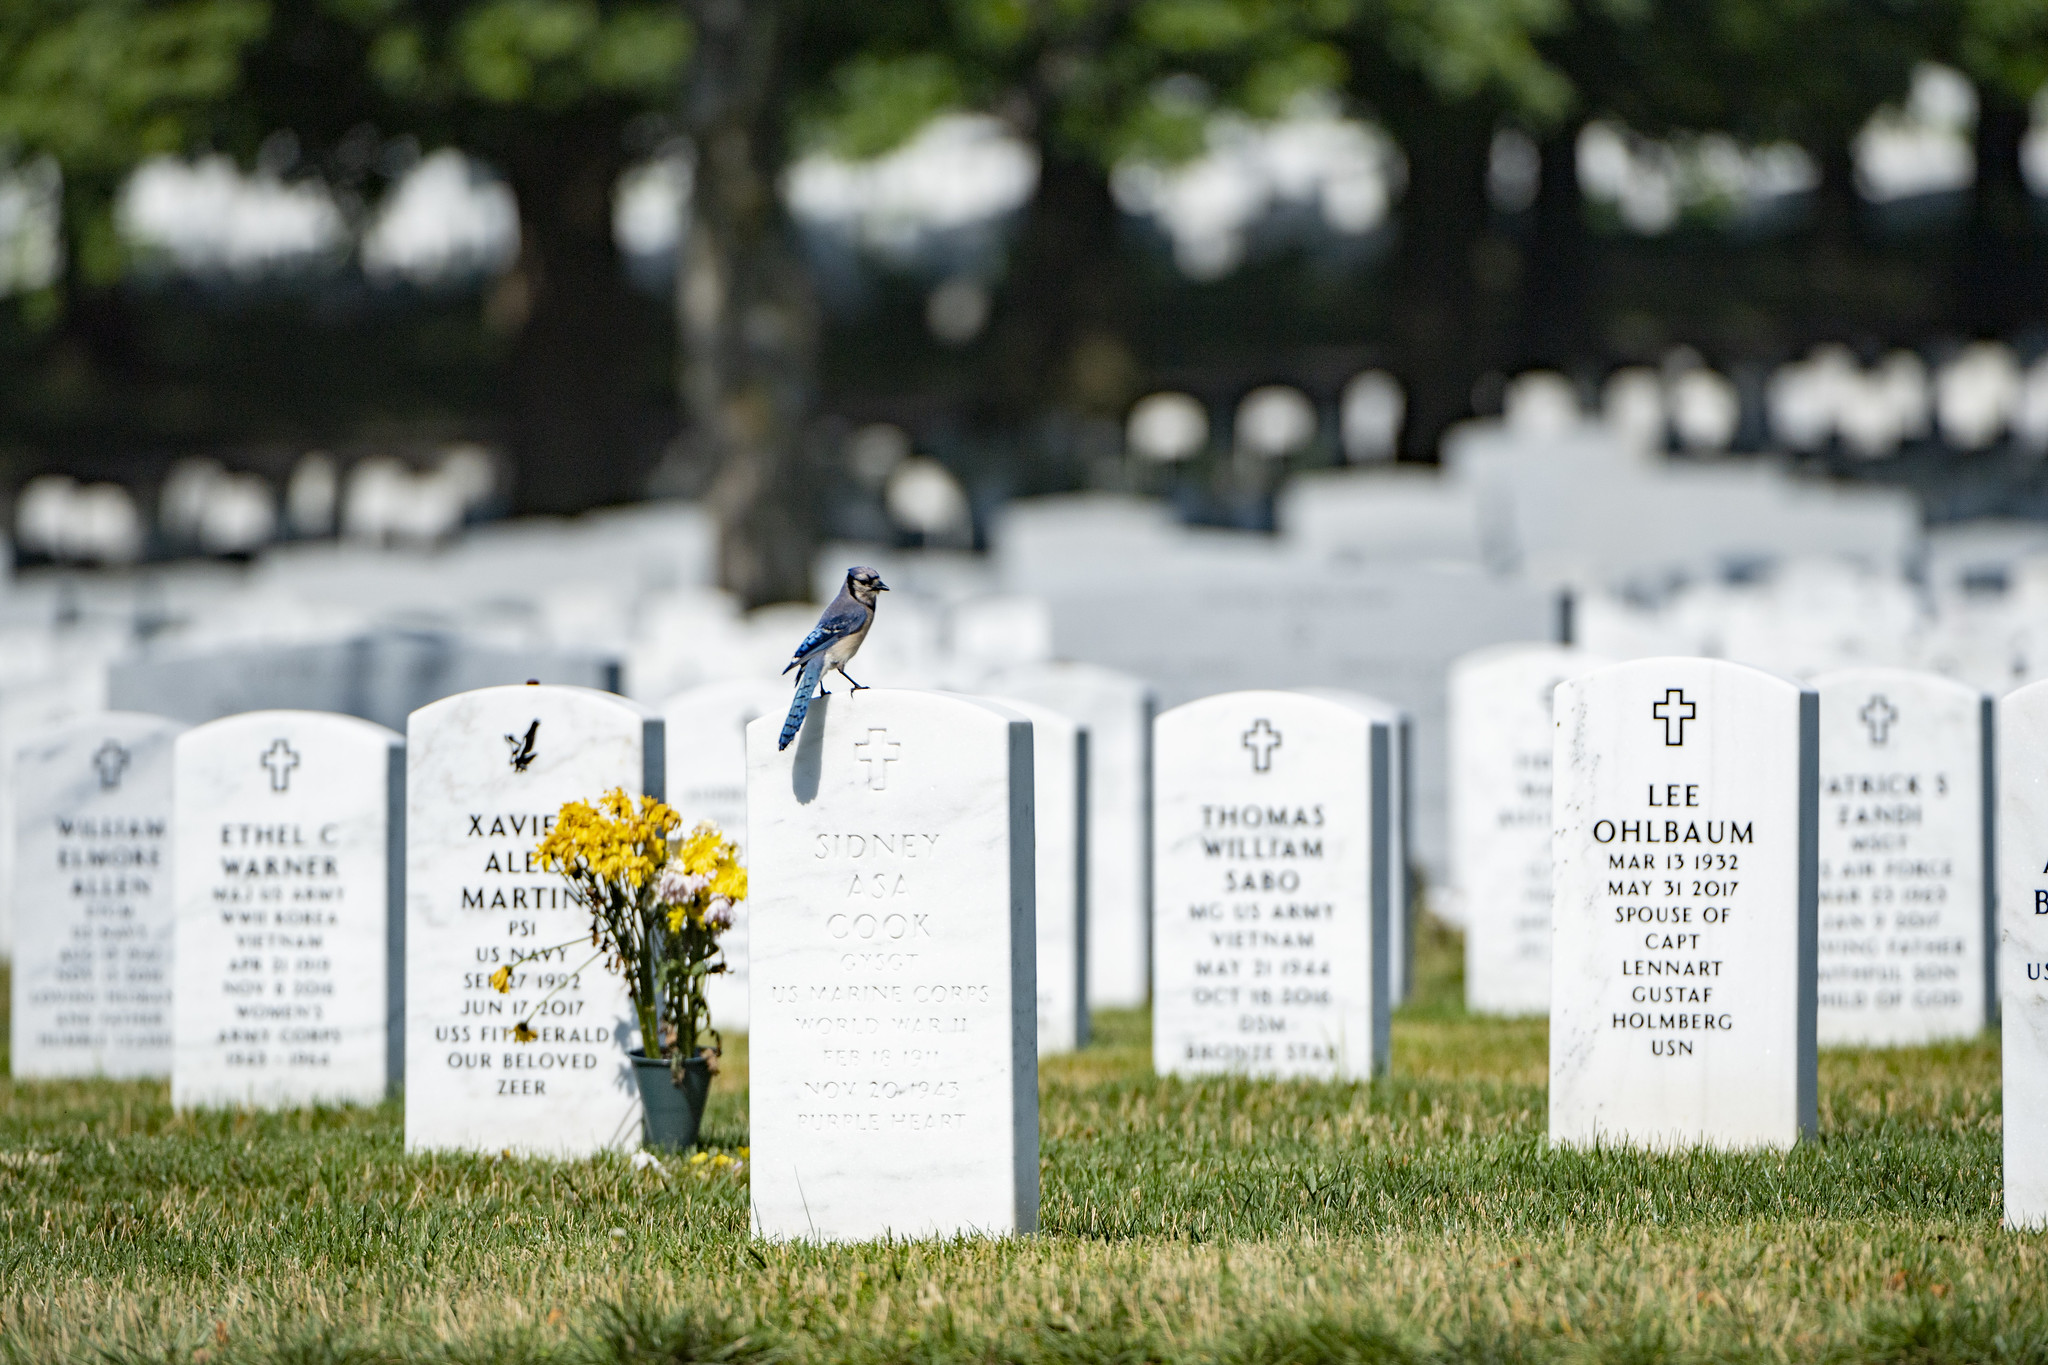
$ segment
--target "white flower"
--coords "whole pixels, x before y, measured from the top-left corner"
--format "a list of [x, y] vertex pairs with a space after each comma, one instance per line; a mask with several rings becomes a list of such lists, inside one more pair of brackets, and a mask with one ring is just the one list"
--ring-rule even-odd
[[732, 902], [723, 896], [716, 896], [711, 899], [705, 913], [705, 924], [714, 932], [721, 933], [731, 928], [733, 923]]
[[679, 905], [687, 903], [709, 886], [711, 879], [700, 874], [691, 874], [685, 871], [679, 863], [672, 862], [663, 869], [657, 882], [656, 893], [658, 900], [664, 904]]

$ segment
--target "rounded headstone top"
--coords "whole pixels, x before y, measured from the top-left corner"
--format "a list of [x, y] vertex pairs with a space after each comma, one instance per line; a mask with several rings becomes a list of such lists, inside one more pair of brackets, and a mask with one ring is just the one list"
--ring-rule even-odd
[[1771, 684], [1793, 694], [1810, 689], [1798, 681], [1769, 670], [1736, 661], [1693, 655], [1671, 655], [1629, 660], [1592, 669], [1568, 681], [1573, 684], [1589, 684], [1599, 679], [1620, 678], [1639, 673], [1649, 673], [1727, 681], [1738, 684]]
[[402, 744], [405, 737], [390, 728], [356, 716], [335, 712], [298, 709], [264, 709], [233, 714], [194, 726], [180, 738], [180, 748], [204, 743], [216, 737], [233, 735], [245, 731], [269, 730], [282, 726], [318, 726], [332, 731], [355, 734], [389, 744]]
[[618, 694], [576, 685], [527, 683], [498, 685], [456, 693], [425, 705], [412, 712], [408, 718], [408, 725], [435, 720], [449, 713], [501, 699], [514, 701], [515, 707], [531, 703], [536, 688], [550, 694], [571, 694], [588, 703], [603, 703], [618, 707], [641, 719], [656, 719], [656, 712], [640, 703]]
[[1979, 688], [1957, 679], [1929, 671], [1882, 665], [1869, 665], [1835, 669], [1809, 679], [1806, 686], [1822, 692], [1837, 688], [1855, 689], [1874, 685], [1916, 689], [1924, 694], [1948, 693], [1959, 699], [1980, 698], [1986, 694]]
[[1250, 708], [1280, 711], [1305, 716], [1324, 715], [1335, 721], [1356, 719], [1362, 722], [1368, 718], [1352, 704], [1328, 696], [1281, 689], [1248, 689], [1200, 697], [1162, 712], [1158, 719], [1162, 725], [1215, 713], [1225, 714]]

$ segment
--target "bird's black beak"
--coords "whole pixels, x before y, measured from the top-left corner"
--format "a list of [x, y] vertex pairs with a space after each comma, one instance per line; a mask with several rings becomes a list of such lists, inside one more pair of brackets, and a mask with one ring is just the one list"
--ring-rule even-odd
[[877, 581], [875, 587], [877, 591], [889, 591], [888, 586], [884, 583]]

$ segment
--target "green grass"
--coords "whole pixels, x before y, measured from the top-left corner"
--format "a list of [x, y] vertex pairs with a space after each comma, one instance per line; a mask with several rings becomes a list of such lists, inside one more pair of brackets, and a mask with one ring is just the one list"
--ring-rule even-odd
[[[0, 1359], [193, 1362], [574, 1361], [1213, 1363], [1790, 1360], [2048, 1362], [2048, 1238], [2001, 1231], [1996, 1039], [1934, 1049], [1823, 1054], [1820, 1140], [1785, 1155], [1551, 1153], [1544, 1143], [1545, 1027], [1467, 1018], [1458, 1007], [1457, 939], [1440, 929], [1424, 936], [1419, 996], [1397, 1019], [1391, 1077], [1373, 1086], [1163, 1081], [1150, 1076], [1147, 1019], [1136, 1013], [1099, 1018], [1097, 1046], [1042, 1068], [1043, 1232], [1027, 1239], [824, 1248], [750, 1243], [743, 1179], [678, 1162], [640, 1172], [616, 1155], [575, 1163], [403, 1154], [400, 1106], [278, 1114], [174, 1113], [163, 1084], [0, 1082]], [[706, 1140], [722, 1150], [746, 1143], [744, 1046], [715, 1087]]]

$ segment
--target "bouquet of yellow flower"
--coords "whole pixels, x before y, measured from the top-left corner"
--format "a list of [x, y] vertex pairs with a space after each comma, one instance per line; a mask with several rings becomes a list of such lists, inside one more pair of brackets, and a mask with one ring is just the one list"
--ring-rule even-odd
[[567, 802], [536, 852], [542, 867], [563, 875], [592, 914], [591, 943], [609, 966], [624, 978], [639, 1022], [643, 1056], [667, 1059], [680, 1086], [685, 1062], [701, 1054], [714, 1059], [722, 1040], [711, 1024], [703, 987], [708, 976], [726, 971], [719, 938], [733, 923], [733, 907], [747, 895], [747, 873], [737, 860], [737, 847], [707, 822], [677, 840], [681, 819], [673, 809], [647, 796], [636, 802], [621, 789], [613, 789], [594, 806], [582, 801]]
[[722, 1038], [711, 1025], [704, 987], [707, 976], [726, 972], [720, 937], [732, 927], [734, 909], [748, 894], [748, 873], [738, 860], [738, 847], [710, 823], [702, 821], [683, 839], [657, 880], [656, 900], [663, 910], [664, 948], [657, 964], [657, 980], [664, 1004], [661, 1024], [664, 1046], [674, 1048], [676, 1057], [695, 1056], [702, 1035], [712, 1038], [714, 1055], [722, 1047]]

